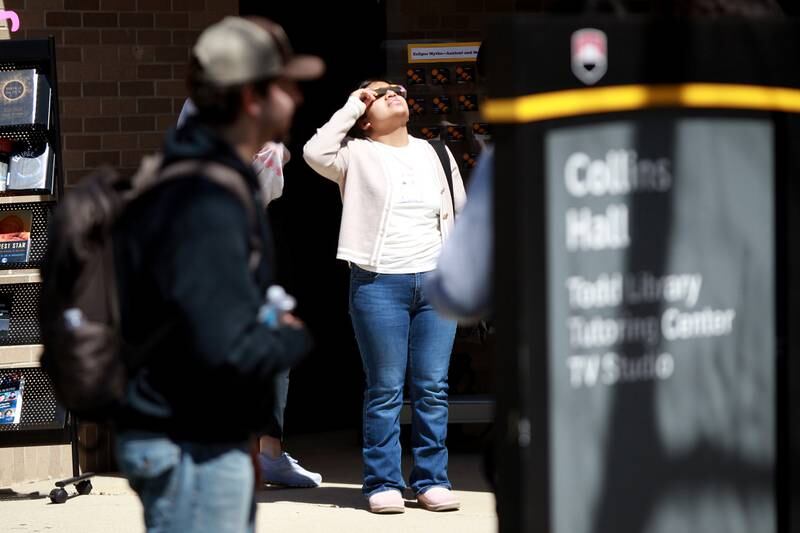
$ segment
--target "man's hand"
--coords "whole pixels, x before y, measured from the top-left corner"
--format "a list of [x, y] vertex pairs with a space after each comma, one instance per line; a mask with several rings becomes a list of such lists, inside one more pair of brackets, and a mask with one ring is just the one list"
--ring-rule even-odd
[[287, 313], [282, 313], [279, 322], [280, 326], [286, 326], [291, 327], [297, 329], [303, 329], [305, 326], [304, 322], [291, 313], [285, 312]]

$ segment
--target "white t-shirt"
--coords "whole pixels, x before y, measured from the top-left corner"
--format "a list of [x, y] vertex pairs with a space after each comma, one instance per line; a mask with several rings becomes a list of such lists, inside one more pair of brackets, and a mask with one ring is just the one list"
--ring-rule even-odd
[[426, 143], [412, 140], [405, 147], [395, 147], [376, 142], [371, 145], [381, 153], [381, 159], [391, 185], [392, 196], [382, 251], [375, 268], [361, 267], [378, 273], [397, 274], [427, 272], [435, 269], [442, 244], [442, 238], [440, 226], [441, 186], [431, 159]]

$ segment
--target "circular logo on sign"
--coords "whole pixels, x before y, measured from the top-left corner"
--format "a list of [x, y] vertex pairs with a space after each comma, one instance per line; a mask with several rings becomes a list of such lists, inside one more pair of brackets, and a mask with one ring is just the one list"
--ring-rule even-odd
[[573, 33], [571, 38], [572, 58], [572, 70], [576, 77], [586, 85], [593, 85], [605, 75], [608, 63], [607, 50], [607, 39], [605, 33], [600, 30], [592, 28], [584, 28]]
[[25, 88], [23, 83], [17, 80], [12, 80], [5, 84], [3, 88], [3, 94], [7, 100], [15, 100], [21, 97], [25, 92]]

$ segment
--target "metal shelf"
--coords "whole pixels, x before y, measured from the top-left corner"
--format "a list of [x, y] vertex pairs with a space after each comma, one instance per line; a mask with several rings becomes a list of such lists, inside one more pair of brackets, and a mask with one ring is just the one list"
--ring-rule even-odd
[[13, 269], [11, 270], [0, 270], [0, 285], [31, 283], [41, 283], [41, 274], [39, 269]]
[[40, 367], [40, 360], [43, 350], [43, 345], [39, 344], [30, 344], [28, 345], [18, 345], [0, 346], [0, 369], [10, 368], [33, 367]]
[[5, 204], [18, 204], [31, 203], [54, 202], [58, 199], [53, 195], [47, 194], [37, 195], [33, 194], [19, 195], [13, 195], [9, 194], [9, 195], [0, 196], [0, 205]]

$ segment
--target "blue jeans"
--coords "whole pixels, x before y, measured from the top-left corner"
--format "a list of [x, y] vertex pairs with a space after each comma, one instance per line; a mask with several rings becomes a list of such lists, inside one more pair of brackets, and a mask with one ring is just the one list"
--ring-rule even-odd
[[140, 498], [144, 508], [145, 525], [149, 533], [184, 532], [235, 533], [253, 532], [255, 515], [254, 488], [254, 474], [248, 443], [232, 444], [204, 444], [192, 442], [176, 442], [161, 434], [131, 431], [117, 434], [117, 456], [120, 468]]
[[363, 428], [364, 494], [368, 495], [388, 489], [404, 490], [405, 486], [402, 475], [399, 419], [403, 398], [404, 385], [407, 381], [412, 411], [411, 441], [414, 463], [409, 484], [416, 495], [434, 486], [451, 487], [447, 474], [448, 452], [445, 444], [448, 418], [448, 370], [456, 327], [456, 322], [441, 318], [431, 306], [422, 293], [423, 274], [376, 274], [353, 266], [351, 271], [350, 312], [366, 378], [366, 389], [364, 397]]

